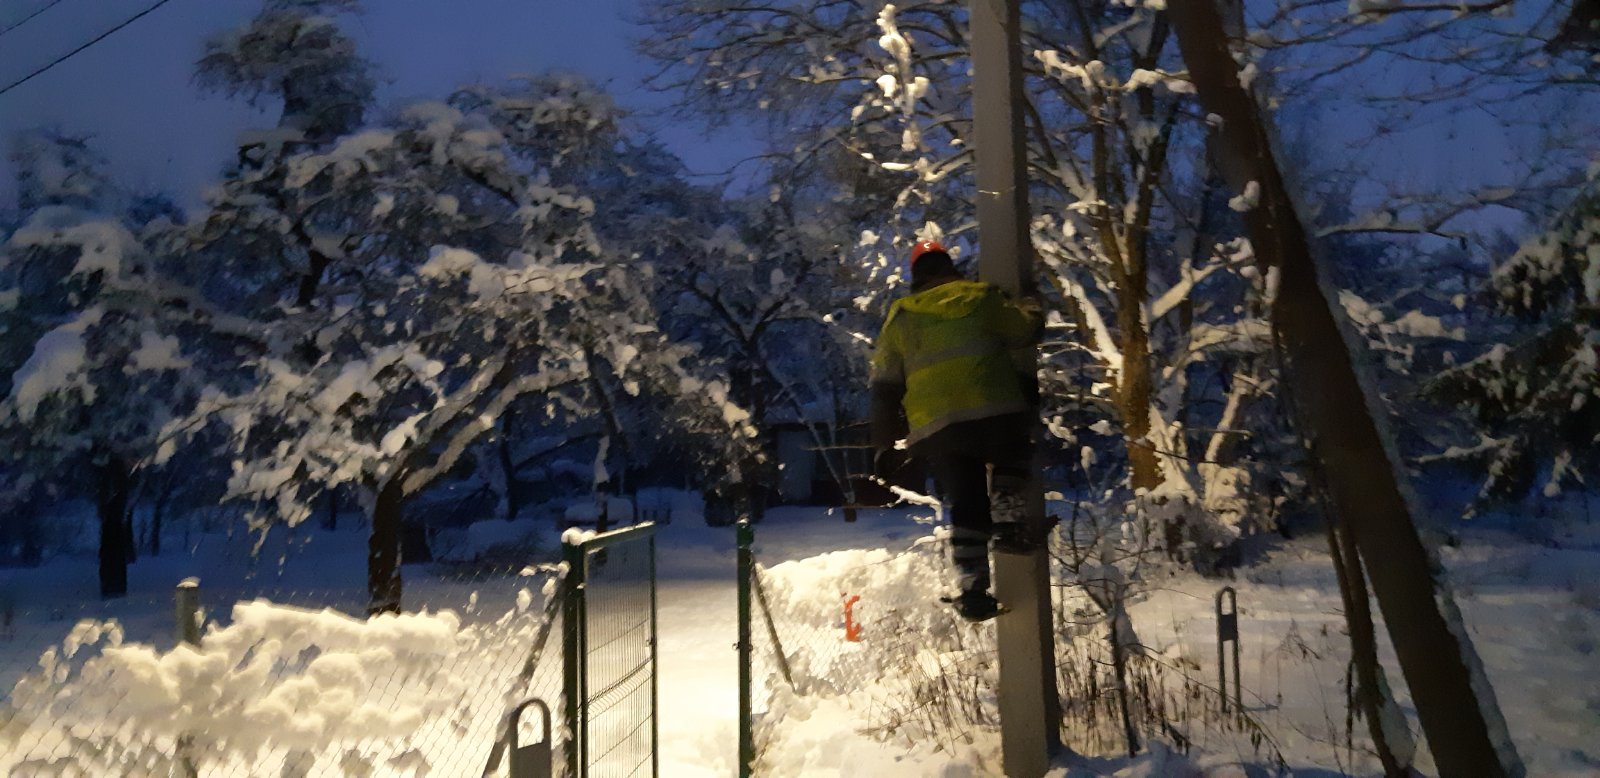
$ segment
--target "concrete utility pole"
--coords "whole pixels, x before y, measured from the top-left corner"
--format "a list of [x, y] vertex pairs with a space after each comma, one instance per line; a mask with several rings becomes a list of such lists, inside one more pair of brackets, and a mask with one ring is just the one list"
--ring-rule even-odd
[[[1019, 6], [1017, 0], [968, 0], [973, 72], [974, 149], [977, 173], [980, 277], [1016, 296], [1034, 294], [1033, 252], [1030, 239], [1026, 149], [1024, 127]], [[1027, 554], [996, 553], [994, 559], [995, 596], [1011, 610], [997, 620], [999, 671], [998, 701], [1001, 718], [1004, 773], [1012, 778], [1038, 778], [1048, 770], [1052, 753], [1059, 745], [1060, 707], [1056, 679], [1047, 551], [1042, 548]], [[1045, 536], [1044, 497], [1036, 468], [1027, 489], [1028, 519], [1035, 537]]]

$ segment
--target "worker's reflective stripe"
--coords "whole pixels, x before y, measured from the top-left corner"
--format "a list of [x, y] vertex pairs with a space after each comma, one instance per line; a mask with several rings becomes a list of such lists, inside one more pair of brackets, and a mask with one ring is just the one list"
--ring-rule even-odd
[[990, 338], [966, 343], [931, 353], [908, 355], [905, 361], [905, 371], [910, 374], [944, 362], [965, 357], [980, 357], [1005, 352], [1004, 345]]

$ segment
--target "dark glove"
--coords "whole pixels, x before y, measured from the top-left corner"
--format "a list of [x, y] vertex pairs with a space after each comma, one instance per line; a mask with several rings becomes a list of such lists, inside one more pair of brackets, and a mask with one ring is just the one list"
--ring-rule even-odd
[[874, 456], [873, 465], [873, 473], [882, 480], [889, 480], [903, 468], [908, 460], [906, 452], [900, 449], [887, 448], [877, 450]]

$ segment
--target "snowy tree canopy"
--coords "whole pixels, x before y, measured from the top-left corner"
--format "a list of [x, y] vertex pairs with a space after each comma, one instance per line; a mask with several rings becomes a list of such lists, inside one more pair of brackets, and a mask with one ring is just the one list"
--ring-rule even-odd
[[[1051, 432], [1063, 447], [1100, 420], [1111, 421], [1124, 438], [1129, 486], [1161, 501], [1207, 507], [1186, 519], [1202, 548], [1236, 537], [1243, 516], [1271, 515], [1274, 503], [1247, 506], [1250, 452], [1277, 444], [1275, 437], [1244, 437], [1247, 418], [1270, 417], [1271, 362], [1261, 359], [1274, 279], [1255, 272], [1253, 251], [1238, 235], [1249, 181], [1225, 181], [1238, 192], [1231, 202], [1222, 189], [1229, 170], [1212, 171], [1203, 140], [1209, 126], [1194, 109], [1192, 93], [1159, 7], [1105, 6], [1077, 15], [1041, 4], [1027, 4], [1024, 37], [1035, 245], [1054, 326], [1041, 371]], [[717, 0], [668, 0], [652, 4], [651, 23], [657, 33], [642, 46], [665, 67], [657, 85], [678, 89], [686, 107], [767, 118], [793, 194], [863, 200], [840, 246], [869, 278], [855, 300], [862, 311], [879, 310], [901, 288], [906, 250], [915, 240], [938, 237], [961, 252], [975, 225], [965, 4], [943, 0], [845, 7], [794, 3], [753, 7]], [[1271, 466], [1257, 475], [1274, 480], [1282, 468]]]
[[1490, 283], [1498, 307], [1532, 325], [1514, 339], [1493, 345], [1486, 353], [1437, 377], [1427, 389], [1434, 398], [1456, 404], [1475, 415], [1484, 430], [1480, 444], [1452, 448], [1439, 458], [1482, 461], [1488, 474], [1479, 497], [1517, 498], [1536, 488], [1549, 498], [1558, 495], [1565, 486], [1586, 486], [1585, 475], [1600, 471], [1600, 331], [1594, 324], [1600, 320], [1600, 199], [1592, 181], [1589, 189], [1552, 222], [1547, 232], [1532, 238], [1494, 270]]
[[148, 455], [153, 434], [168, 417], [181, 411], [192, 383], [186, 373], [192, 362], [178, 339], [184, 316], [168, 314], [162, 302], [168, 297], [158, 275], [168, 258], [150, 250], [155, 237], [170, 227], [165, 221], [141, 225], [120, 208], [131, 200], [105, 183], [93, 153], [79, 139], [38, 137], [25, 144], [22, 186], [34, 208], [3, 245], [0, 285], [0, 315], [5, 335], [0, 382], [5, 388], [3, 425], [25, 443], [12, 451], [52, 452], [61, 458], [89, 452], [136, 461]]
[[[225, 222], [233, 233], [259, 228], [274, 240], [272, 225], [296, 218], [325, 264], [312, 295], [289, 309], [269, 305], [269, 327], [260, 339], [270, 350], [252, 363], [263, 382], [240, 397], [218, 392], [206, 404], [238, 435], [244, 449], [264, 453], [234, 479], [237, 494], [277, 499], [281, 518], [296, 522], [310, 512], [298, 489], [283, 490], [286, 485], [360, 483], [376, 490], [395, 479], [411, 494], [449, 468], [475, 436], [490, 428], [511, 401], [530, 392], [580, 403], [572, 393], [595, 368], [613, 370], [637, 393], [642, 370], [675, 366], [684, 352], [663, 346], [644, 292], [649, 273], [609, 262], [588, 221], [595, 207], [586, 197], [551, 185], [537, 155], [511, 145], [491, 117], [435, 102], [402, 108], [389, 125], [346, 135], [322, 150], [285, 155], [268, 175], [247, 170], [212, 214], [207, 231]], [[281, 185], [266, 198], [251, 197], [251, 189]], [[249, 208], [264, 201], [285, 203], [288, 207]]]
[[358, 11], [358, 0], [269, 0], [249, 25], [212, 37], [198, 63], [198, 77], [204, 87], [227, 94], [243, 96], [255, 106], [269, 100], [281, 102], [283, 116], [280, 126], [297, 128], [314, 140], [323, 140], [359, 127], [374, 91], [370, 64], [358, 54], [354, 41], [344, 34], [330, 15]]

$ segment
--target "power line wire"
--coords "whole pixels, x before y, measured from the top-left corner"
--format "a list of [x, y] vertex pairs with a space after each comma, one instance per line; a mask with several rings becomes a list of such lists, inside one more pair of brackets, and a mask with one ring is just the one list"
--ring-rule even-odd
[[0, 37], [22, 26], [31, 20], [53, 7], [59, 4], [63, 0], [52, 0], [19, 21], [0, 30]]
[[0, 89], [0, 96], [49, 70], [150, 13], [169, 2], [171, 0], [159, 0], [154, 4], [130, 18], [51, 62], [39, 68], [20, 79]]

